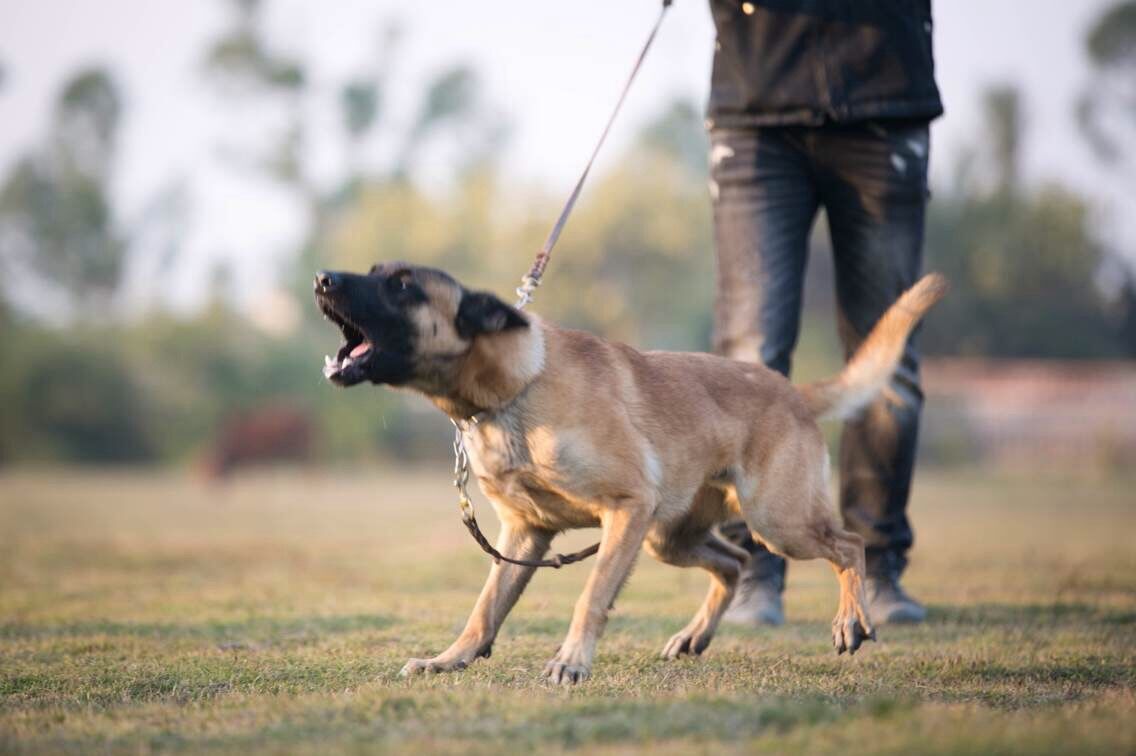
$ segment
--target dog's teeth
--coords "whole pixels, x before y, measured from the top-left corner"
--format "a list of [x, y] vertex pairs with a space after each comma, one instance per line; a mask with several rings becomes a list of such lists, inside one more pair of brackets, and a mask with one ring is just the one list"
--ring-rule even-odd
[[341, 368], [346, 368], [353, 363], [353, 358], [349, 355], [344, 358], [341, 364]]
[[329, 355], [325, 355], [325, 367], [333, 366], [336, 364], [334, 359]]

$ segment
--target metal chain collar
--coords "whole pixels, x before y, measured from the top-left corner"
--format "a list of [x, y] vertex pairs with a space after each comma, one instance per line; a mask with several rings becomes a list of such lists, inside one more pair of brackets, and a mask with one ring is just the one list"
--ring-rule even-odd
[[[474, 508], [468, 490], [470, 473], [468, 452], [464, 440], [469, 424], [478, 424], [476, 415], [467, 420], [459, 420], [450, 418], [455, 430], [452, 446], [455, 461], [453, 482], [458, 494], [458, 504], [462, 517], [462, 521], [468, 526], [472, 523], [476, 523]], [[529, 274], [523, 277], [521, 286], [516, 289], [518, 300], [515, 307], [520, 310], [533, 301], [533, 293], [540, 283], [540, 277]]]
[[453, 484], [458, 492], [458, 503], [464, 523], [474, 518], [474, 511], [468, 491], [469, 471], [469, 458], [464, 442], [464, 421], [452, 420], [455, 430], [453, 449], [455, 460]]

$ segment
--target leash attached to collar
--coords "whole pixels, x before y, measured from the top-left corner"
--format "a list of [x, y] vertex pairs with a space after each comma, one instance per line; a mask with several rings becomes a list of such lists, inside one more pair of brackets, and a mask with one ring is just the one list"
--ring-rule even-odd
[[[660, 12], [636, 60], [613, 110], [585, 167], [558, 218], [528, 272], [522, 279], [521, 286], [516, 289], [518, 300], [515, 306], [520, 310], [532, 302], [535, 289], [539, 286], [553, 249], [573, 209], [595, 160], [626, 98], [632, 84], [655, 38], [672, 0], [663, 0]], [[510, 558], [502, 554], [491, 545], [477, 523], [472, 502], [468, 493], [469, 459], [464, 440], [469, 421], [452, 420], [455, 427], [453, 447], [455, 458], [454, 483], [459, 495], [458, 502], [463, 522], [478, 545], [498, 563], [502, 561], [520, 566], [557, 568], [586, 559], [598, 552], [600, 544], [596, 543], [586, 549], [566, 555], [557, 554], [551, 559], [530, 560]], [[476, 425], [476, 416], [470, 420]]]

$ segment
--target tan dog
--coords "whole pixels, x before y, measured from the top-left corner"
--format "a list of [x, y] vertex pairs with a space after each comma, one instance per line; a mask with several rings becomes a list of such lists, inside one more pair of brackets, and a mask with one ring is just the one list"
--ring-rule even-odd
[[[342, 329], [347, 341], [324, 368], [329, 380], [345, 386], [368, 380], [420, 391], [453, 419], [477, 419], [468, 437], [473, 472], [502, 523], [497, 549], [510, 557], [534, 560], [545, 554], [555, 534], [571, 528], [602, 527], [600, 550], [561, 647], [544, 672], [553, 683], [577, 683], [589, 677], [598, 639], [617, 593], [629, 574], [641, 545], [666, 564], [701, 567], [711, 574], [710, 592], [690, 623], [664, 645], [666, 659], [705, 650], [732, 596], [747, 554], [716, 535], [714, 525], [740, 513], [758, 539], [774, 552], [796, 559], [824, 558], [831, 563], [840, 583], [840, 599], [832, 630], [837, 652], [854, 651], [875, 633], [865, 607], [863, 539], [844, 528], [828, 493], [829, 459], [817, 417], [848, 417], [860, 411], [887, 385], [913, 326], [946, 291], [945, 279], [934, 274], [923, 278], [888, 310], [838, 377], [799, 388], [768, 368], [697, 353], [643, 352], [581, 332], [563, 329], [511, 307], [490, 294], [468, 291], [442, 271], [400, 263], [377, 266], [367, 275], [321, 272], [315, 284], [318, 305]], [[433, 658], [408, 660], [402, 674], [458, 670], [488, 652], [505, 618], [534, 572], [535, 568], [495, 563], [465, 628], [452, 646]]]

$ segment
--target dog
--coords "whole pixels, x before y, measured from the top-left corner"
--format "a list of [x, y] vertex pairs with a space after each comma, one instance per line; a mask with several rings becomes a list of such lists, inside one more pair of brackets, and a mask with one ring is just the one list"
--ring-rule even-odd
[[[324, 376], [343, 388], [367, 381], [416, 391], [454, 420], [471, 421], [467, 438], [472, 472], [502, 522], [496, 549], [513, 559], [540, 560], [556, 534], [572, 528], [600, 527], [600, 549], [562, 645], [543, 671], [552, 683], [571, 684], [587, 680], [607, 615], [642, 546], [664, 564], [708, 570], [712, 582], [700, 610], [661, 650], [667, 660], [706, 650], [733, 595], [747, 554], [717, 534], [716, 525], [741, 514], [758, 540], [777, 554], [797, 559], [826, 558], [836, 572], [841, 594], [831, 633], [837, 653], [851, 653], [875, 635], [864, 595], [864, 540], [844, 528], [828, 492], [829, 457], [817, 419], [854, 417], [887, 387], [911, 330], [946, 291], [946, 279], [934, 273], [922, 278], [885, 313], [838, 376], [799, 388], [765, 367], [700, 353], [645, 352], [583, 332], [565, 329], [513, 307], [488, 292], [468, 290], [444, 271], [400, 262], [375, 265], [367, 274], [322, 271], [314, 279], [315, 298], [322, 313], [339, 327], [345, 340], [334, 357], [325, 357]], [[489, 654], [500, 627], [536, 568], [495, 562], [464, 630], [449, 648], [430, 659], [409, 659], [401, 674], [458, 670]]]

